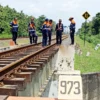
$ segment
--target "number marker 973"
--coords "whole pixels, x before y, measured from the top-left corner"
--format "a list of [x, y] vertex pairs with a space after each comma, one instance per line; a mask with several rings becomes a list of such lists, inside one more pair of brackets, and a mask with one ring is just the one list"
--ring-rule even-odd
[[82, 81], [81, 76], [73, 76], [61, 75], [59, 76], [59, 80], [58, 95], [58, 99], [67, 100], [67, 99], [70, 100], [82, 100]]

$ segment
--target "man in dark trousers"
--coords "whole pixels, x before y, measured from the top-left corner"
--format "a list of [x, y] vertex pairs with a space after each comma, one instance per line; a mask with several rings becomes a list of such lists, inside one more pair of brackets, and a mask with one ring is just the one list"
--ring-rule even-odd
[[49, 41], [48, 39], [48, 45], [51, 45], [51, 41], [52, 33], [52, 19], [50, 19], [49, 21], [49, 25], [48, 28], [49, 26], [48, 33], [48, 37]]
[[56, 32], [56, 44], [61, 44], [62, 42], [62, 38], [63, 26], [62, 21], [63, 20], [59, 19], [59, 22], [56, 26], [56, 30], [55, 28]]
[[47, 42], [48, 32], [48, 28], [49, 24], [48, 19], [45, 19], [45, 20], [42, 26], [42, 44], [43, 48], [45, 46], [47, 46]]
[[18, 25], [17, 18], [13, 18], [15, 19], [10, 23], [12, 35], [12, 39], [17, 46], [18, 44], [16, 42], [18, 30]]
[[37, 43], [38, 36], [37, 36], [35, 28], [34, 18], [32, 16], [30, 23], [28, 25], [28, 30], [29, 34], [30, 44], [35, 43]]
[[70, 27], [70, 32], [71, 44], [72, 46], [74, 43], [74, 39], [75, 27], [76, 24], [74, 20], [73, 19], [75, 18], [71, 17], [70, 16], [69, 21], [71, 22], [70, 25], [69, 29]]

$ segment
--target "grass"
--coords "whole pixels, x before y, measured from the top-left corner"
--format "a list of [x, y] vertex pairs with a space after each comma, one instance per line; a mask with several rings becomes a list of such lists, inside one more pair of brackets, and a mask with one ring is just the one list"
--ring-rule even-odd
[[[29, 38], [19, 38], [18, 36], [17, 41], [17, 42], [19, 45], [24, 44], [29, 44], [30, 43]], [[0, 48], [6, 47], [10, 46], [10, 41], [13, 39], [9, 39], [7, 40], [0, 40]], [[41, 33], [40, 36], [38, 34], [38, 42], [41, 42], [42, 40]], [[53, 39], [57, 36], [53, 35], [52, 38]]]
[[[83, 73], [96, 72], [100, 72], [100, 48], [96, 51], [95, 49], [94, 51], [95, 45], [94, 44], [86, 42], [85, 48], [84, 45], [84, 41], [83, 40], [78, 37], [80, 36], [76, 36], [75, 39], [77, 44], [78, 43], [80, 46], [81, 51], [82, 49], [82, 55], [79, 56], [78, 54], [75, 54], [75, 69], [78, 70], [79, 70]], [[88, 51], [89, 53], [90, 51], [90, 56], [87, 57], [86, 55]]]
[[[1, 33], [0, 36], [1, 40], [3, 38], [12, 38], [12, 34], [9, 34]], [[43, 35], [41, 34], [43, 33], [39, 33], [37, 30], [36, 34], [39, 36]], [[27, 33], [23, 34], [25, 35], [26, 34], [27, 37], [28, 33]]]
[[10, 34], [0, 34], [0, 38], [11, 38], [13, 36]]

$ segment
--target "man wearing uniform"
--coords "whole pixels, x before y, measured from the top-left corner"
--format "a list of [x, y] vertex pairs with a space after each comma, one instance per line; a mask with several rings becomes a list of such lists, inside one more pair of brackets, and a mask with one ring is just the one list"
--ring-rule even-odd
[[28, 25], [28, 30], [29, 34], [30, 44], [35, 43], [37, 43], [38, 36], [37, 36], [35, 28], [34, 18], [31, 18], [31, 21]]
[[61, 44], [62, 42], [62, 38], [63, 26], [62, 21], [63, 20], [59, 19], [59, 22], [56, 26], [56, 30], [55, 28], [56, 32], [56, 44]]
[[69, 19], [70, 23], [71, 21], [70, 26], [70, 32], [71, 44], [72, 46], [74, 43], [74, 39], [75, 27], [75, 21], [73, 19], [75, 18], [71, 17]]
[[12, 39], [17, 46], [18, 44], [16, 42], [18, 30], [18, 25], [17, 18], [13, 18], [15, 19], [10, 23], [12, 35]]
[[48, 19], [45, 19], [45, 20], [42, 26], [42, 46], [46, 46], [47, 44], [48, 31], [48, 25], [49, 27]]
[[52, 20], [50, 18], [49, 22], [49, 26], [48, 33], [48, 40], [49, 38], [48, 42], [50, 43], [47, 44], [51, 45], [51, 41], [52, 31]]

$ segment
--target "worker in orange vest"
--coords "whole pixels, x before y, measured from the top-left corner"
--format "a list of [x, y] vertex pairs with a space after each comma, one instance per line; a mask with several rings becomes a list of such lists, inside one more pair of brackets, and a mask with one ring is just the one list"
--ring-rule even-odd
[[28, 30], [29, 34], [30, 44], [35, 43], [37, 43], [38, 35], [37, 37], [36, 30], [34, 20], [33, 16], [31, 19], [31, 21], [28, 25]]
[[49, 23], [48, 29], [49, 27], [48, 32], [48, 44], [51, 45], [51, 41], [52, 33], [52, 20], [50, 18]]
[[42, 45], [43, 47], [48, 45], [47, 44], [48, 31], [49, 24], [48, 19], [45, 19], [44, 23], [43, 24], [41, 29], [42, 31]]
[[18, 32], [18, 25], [17, 18], [13, 18], [15, 19], [10, 23], [12, 35], [12, 39], [16, 45], [18, 45], [16, 41]]
[[74, 40], [75, 28], [76, 23], [75, 22], [73, 19], [75, 18], [71, 17], [70, 16], [69, 21], [71, 22], [70, 25], [69, 29], [70, 27], [70, 32], [71, 44], [72, 46], [74, 44]]
[[61, 44], [62, 42], [62, 37], [63, 27], [62, 20], [60, 18], [59, 21], [56, 25], [56, 29], [55, 27], [56, 33], [56, 44]]

